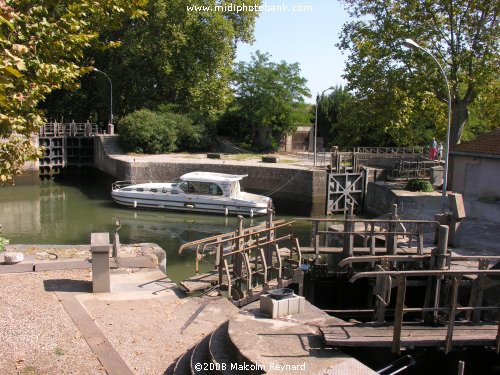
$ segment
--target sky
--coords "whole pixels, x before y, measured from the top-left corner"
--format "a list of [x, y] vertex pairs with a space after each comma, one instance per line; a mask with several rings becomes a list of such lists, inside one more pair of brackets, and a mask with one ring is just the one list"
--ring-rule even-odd
[[[347, 83], [342, 78], [345, 62], [345, 57], [335, 45], [338, 41], [342, 25], [349, 20], [347, 13], [338, 0], [264, 0], [262, 5], [275, 6], [286, 6], [291, 11], [283, 12], [262, 11], [256, 21], [254, 33], [255, 41], [252, 45], [240, 43], [237, 49], [236, 61], [250, 61], [251, 54], [258, 50], [269, 53], [272, 61], [277, 62], [284, 60], [288, 63], [300, 63], [302, 76], [308, 80], [307, 85], [311, 93], [311, 98], [306, 98], [306, 102], [314, 103], [316, 93], [321, 92], [329, 87]], [[292, 6], [311, 6], [313, 10], [298, 12], [292, 11]]]

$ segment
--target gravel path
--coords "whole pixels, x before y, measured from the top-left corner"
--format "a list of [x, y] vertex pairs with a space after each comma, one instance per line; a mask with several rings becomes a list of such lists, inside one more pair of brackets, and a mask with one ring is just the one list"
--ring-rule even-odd
[[60, 303], [54, 293], [45, 291], [44, 282], [54, 279], [90, 280], [88, 270], [66, 270], [47, 273], [0, 274], [0, 312], [2, 316], [2, 326], [0, 330], [0, 374], [106, 374], [77, 328]]

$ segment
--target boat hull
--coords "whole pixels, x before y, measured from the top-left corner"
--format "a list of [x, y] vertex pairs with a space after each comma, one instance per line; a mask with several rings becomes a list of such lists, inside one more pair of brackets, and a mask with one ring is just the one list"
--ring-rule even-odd
[[118, 204], [129, 207], [147, 209], [205, 213], [228, 215], [234, 215], [257, 216], [266, 214], [268, 205], [264, 203], [253, 204], [249, 202], [240, 201], [231, 198], [209, 199], [195, 201], [184, 196], [164, 195], [166, 194], [155, 196], [151, 194], [135, 194], [137, 195], [125, 194], [117, 189], [111, 192], [113, 200]]

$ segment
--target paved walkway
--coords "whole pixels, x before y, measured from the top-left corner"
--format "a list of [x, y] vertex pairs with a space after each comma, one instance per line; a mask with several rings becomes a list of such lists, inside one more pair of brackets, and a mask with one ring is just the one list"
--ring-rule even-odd
[[[136, 155], [132, 154], [116, 155], [111, 155], [112, 158], [133, 163], [158, 163], [163, 162], [188, 163], [192, 164], [197, 162], [201, 164], [208, 164], [247, 165], [254, 165], [277, 168], [276, 167], [291, 169], [308, 169], [313, 167], [313, 159], [306, 154], [301, 155], [295, 154], [277, 154], [279, 159], [278, 163], [262, 163], [262, 154], [240, 154], [228, 155], [221, 159], [208, 159], [206, 153], [202, 154], [173, 153], [169, 154], [146, 155], [140, 154]], [[323, 165], [329, 164], [329, 158], [322, 156], [318, 164]]]

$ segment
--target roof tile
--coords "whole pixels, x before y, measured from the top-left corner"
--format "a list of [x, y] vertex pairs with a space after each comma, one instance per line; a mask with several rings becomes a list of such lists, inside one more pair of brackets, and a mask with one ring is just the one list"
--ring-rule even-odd
[[456, 145], [452, 150], [452, 151], [472, 153], [479, 154], [489, 154], [500, 155], [500, 128], [498, 128], [493, 131], [489, 133], [480, 136], [472, 140]]

